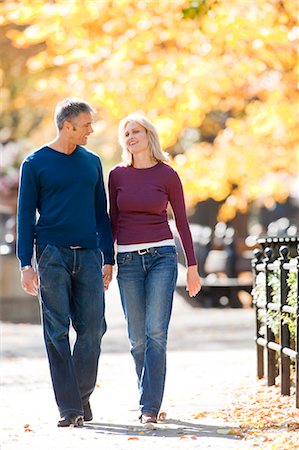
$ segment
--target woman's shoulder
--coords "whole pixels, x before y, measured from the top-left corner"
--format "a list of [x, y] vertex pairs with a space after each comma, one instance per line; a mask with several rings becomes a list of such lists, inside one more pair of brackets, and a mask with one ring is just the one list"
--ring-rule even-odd
[[120, 164], [117, 164], [111, 168], [110, 172], [115, 171], [123, 170], [128, 168], [128, 166], [123, 163], [118, 163]]
[[170, 190], [174, 190], [178, 189], [181, 185], [182, 184], [178, 172], [172, 167], [169, 164], [165, 163], [161, 163], [160, 166], [161, 167], [160, 172], [160, 179], [163, 180], [163, 184]]
[[128, 167], [129, 166], [124, 165], [123, 163], [119, 163], [111, 168], [109, 174], [111, 176], [118, 175], [116, 174], [121, 174], [127, 171]]
[[160, 169], [163, 173], [163, 175], [168, 176], [171, 178], [177, 178], [178, 176], [178, 174], [174, 168], [172, 168], [170, 164], [164, 162], [160, 162], [162, 163], [159, 163]]

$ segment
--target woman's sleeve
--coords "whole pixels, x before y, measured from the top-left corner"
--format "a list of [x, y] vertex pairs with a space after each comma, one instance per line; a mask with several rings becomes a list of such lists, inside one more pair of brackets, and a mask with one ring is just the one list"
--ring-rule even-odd
[[109, 212], [112, 229], [113, 237], [114, 241], [117, 240], [118, 220], [118, 212], [117, 203], [116, 190], [114, 182], [114, 175], [112, 170], [109, 174], [108, 182], [109, 196]]
[[187, 266], [197, 265], [192, 238], [188, 221], [186, 211], [183, 188], [181, 181], [177, 173], [174, 170], [171, 176], [168, 189], [169, 201], [172, 208], [176, 225], [182, 244], [185, 253], [185, 257], [187, 262]]

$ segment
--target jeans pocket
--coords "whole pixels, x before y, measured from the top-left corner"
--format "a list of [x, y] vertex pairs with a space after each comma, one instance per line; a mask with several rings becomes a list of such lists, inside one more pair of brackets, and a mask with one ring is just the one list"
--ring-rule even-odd
[[119, 265], [123, 265], [133, 259], [131, 253], [118, 253], [117, 256], [117, 264]]
[[37, 263], [40, 265], [45, 256], [46, 253], [49, 246], [48, 244], [37, 244], [36, 249], [36, 255]]
[[155, 252], [157, 256], [161, 257], [165, 257], [176, 258], [177, 256], [177, 252], [176, 247], [172, 246], [161, 246], [163, 247], [158, 247]]
[[91, 249], [92, 252], [96, 259], [97, 264], [99, 265], [100, 269], [102, 269], [103, 263], [103, 258], [102, 251], [98, 248], [94, 248], [96, 249]]

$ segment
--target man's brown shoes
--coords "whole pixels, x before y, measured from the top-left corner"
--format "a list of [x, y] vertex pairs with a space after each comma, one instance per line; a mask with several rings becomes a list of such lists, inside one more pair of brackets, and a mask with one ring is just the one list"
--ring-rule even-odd
[[146, 429], [153, 429], [155, 428], [155, 424], [157, 424], [157, 416], [154, 415], [150, 413], [142, 413], [141, 417], [140, 415], [140, 420], [141, 424], [143, 424]]
[[76, 427], [82, 427], [83, 425], [83, 416], [81, 415], [71, 415], [69, 416], [64, 418], [58, 421], [57, 427], [69, 427], [71, 426]]

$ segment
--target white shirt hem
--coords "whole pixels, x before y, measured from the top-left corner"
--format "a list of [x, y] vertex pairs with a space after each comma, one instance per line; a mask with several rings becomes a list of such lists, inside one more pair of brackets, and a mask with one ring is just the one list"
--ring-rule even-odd
[[121, 245], [117, 245], [117, 252], [119, 253], [136, 251], [153, 247], [171, 246], [175, 246], [175, 242], [174, 239], [168, 239], [166, 240], [162, 240], [162, 241], [146, 243], [136, 244]]

